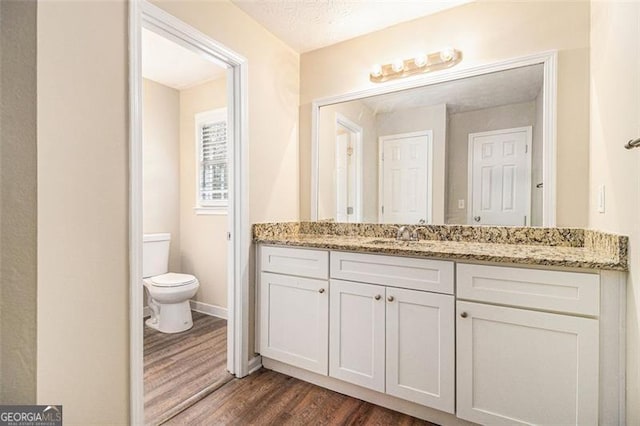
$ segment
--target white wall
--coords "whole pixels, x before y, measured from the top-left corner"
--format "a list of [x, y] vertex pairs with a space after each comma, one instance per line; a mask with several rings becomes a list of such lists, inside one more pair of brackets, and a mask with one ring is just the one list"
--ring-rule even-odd
[[391, 62], [395, 57], [407, 58], [419, 51], [432, 52], [450, 45], [463, 51], [464, 59], [457, 69], [554, 49], [558, 49], [558, 114], [557, 161], [558, 165], [557, 200], [557, 225], [586, 226], [588, 221], [588, 195], [589, 163], [588, 128], [589, 124], [589, 3], [564, 1], [552, 2], [527, 1], [519, 2], [491, 2], [479, 1], [431, 15], [301, 55], [300, 128], [300, 210], [302, 218], [308, 218], [310, 213], [310, 142], [311, 138], [310, 117], [312, 100], [381, 85], [369, 82], [369, 71], [372, 64]]
[[172, 236], [169, 261], [169, 270], [175, 272], [181, 272], [180, 245], [180, 126], [179, 120], [180, 112], [180, 93], [176, 90], [153, 81], [144, 79], [143, 84], [143, 228], [145, 233], [169, 232]]
[[[540, 134], [542, 129], [536, 121], [536, 102], [522, 103], [453, 114], [449, 115], [449, 128], [447, 170], [447, 189], [448, 193], [447, 214], [447, 224], [467, 224], [467, 209], [469, 205], [468, 194], [468, 174], [469, 134], [473, 133], [519, 127], [533, 126], [533, 136]], [[537, 203], [532, 206], [532, 211], [536, 211], [538, 218], [541, 214], [542, 203]], [[459, 209], [458, 205], [459, 198], [465, 200], [465, 209]], [[540, 169], [539, 165], [534, 163], [532, 157], [532, 169]], [[533, 188], [532, 194], [542, 190]], [[532, 187], [534, 182], [536, 178], [532, 176]], [[532, 136], [532, 140], [536, 142], [536, 137]], [[536, 160], [540, 160], [540, 156], [535, 156]], [[536, 147], [539, 152], [541, 147]], [[538, 139], [539, 144], [542, 139]]]
[[0, 6], [0, 138], [0, 180], [2, 184], [0, 198], [0, 312], [0, 404], [34, 404], [36, 397], [36, 178], [36, 2], [1, 1]]
[[194, 209], [196, 205], [196, 182], [197, 176], [195, 118], [195, 114], [226, 106], [226, 78], [222, 78], [180, 91], [180, 234], [181, 260], [182, 272], [195, 275], [200, 283], [200, 287], [194, 299], [201, 302], [227, 308], [227, 246], [226, 233], [228, 229], [227, 215], [197, 215]]
[[389, 113], [381, 113], [377, 115], [377, 123], [378, 136], [383, 136], [429, 130], [433, 130], [432, 153], [432, 224], [443, 224], [445, 217], [446, 176], [445, 165], [446, 161], [447, 119], [446, 104], [433, 106], [421, 107], [405, 110], [399, 110]]
[[[640, 218], [640, 148], [629, 152], [623, 148], [623, 144], [630, 139], [640, 137], [640, 3], [606, 2], [592, 1], [591, 6], [591, 140], [589, 225], [594, 228], [630, 235], [630, 271], [627, 288], [627, 425], [640, 425]], [[597, 213], [597, 189], [599, 185], [606, 185], [606, 213]]]

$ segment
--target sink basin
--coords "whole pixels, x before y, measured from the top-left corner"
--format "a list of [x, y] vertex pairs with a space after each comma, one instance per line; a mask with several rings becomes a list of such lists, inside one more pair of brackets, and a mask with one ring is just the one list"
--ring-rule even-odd
[[408, 240], [400, 240], [389, 238], [385, 239], [379, 239], [373, 240], [368, 243], [373, 244], [383, 244], [388, 245], [386, 244], [401, 245], [405, 245], [418, 243], [420, 241]]
[[434, 245], [434, 241], [430, 240], [399, 240], [392, 238], [381, 238], [368, 241], [368, 244], [377, 245], [381, 245], [403, 247], [409, 247], [413, 246], [417, 247], [426, 248]]

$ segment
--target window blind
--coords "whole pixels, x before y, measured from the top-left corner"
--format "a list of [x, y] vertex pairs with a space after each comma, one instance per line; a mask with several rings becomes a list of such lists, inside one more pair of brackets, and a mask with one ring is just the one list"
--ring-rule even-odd
[[204, 123], [200, 128], [200, 139], [201, 143], [200, 154], [200, 173], [199, 192], [200, 202], [204, 204], [212, 202], [228, 200], [228, 178], [227, 155], [227, 125], [226, 120]]

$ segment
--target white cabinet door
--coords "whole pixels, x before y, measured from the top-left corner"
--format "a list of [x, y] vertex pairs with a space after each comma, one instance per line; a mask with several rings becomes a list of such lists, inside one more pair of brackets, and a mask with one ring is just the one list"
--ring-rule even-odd
[[555, 425], [596, 425], [598, 421], [598, 320], [466, 302], [457, 302], [457, 416], [480, 424], [503, 425], [526, 424]]
[[385, 391], [385, 288], [381, 286], [348, 282], [336, 280], [331, 280], [330, 295], [330, 330], [329, 334], [330, 360], [329, 376], [381, 392]]
[[394, 288], [387, 288], [386, 333], [386, 393], [427, 406], [451, 413], [455, 412], [455, 395], [454, 387], [455, 379], [454, 296]]
[[328, 281], [288, 276], [263, 272], [260, 281], [260, 351], [261, 355], [321, 374], [327, 375], [328, 357]]

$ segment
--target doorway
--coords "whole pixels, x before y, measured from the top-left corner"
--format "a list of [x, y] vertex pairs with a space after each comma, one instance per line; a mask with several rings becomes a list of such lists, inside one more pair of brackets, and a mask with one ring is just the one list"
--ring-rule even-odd
[[380, 223], [399, 223], [410, 224], [414, 223], [431, 224], [432, 196], [432, 130], [418, 132], [383, 136], [379, 138], [379, 192], [379, 204]]
[[[212, 263], [223, 254], [226, 258], [217, 270], [227, 269], [222, 284], [225, 294], [217, 295], [218, 304], [192, 299], [189, 305], [193, 316], [193, 332], [200, 330], [215, 347], [215, 355], [205, 348], [206, 355], [218, 360], [227, 358], [217, 367], [207, 366], [201, 376], [212, 373], [216, 368], [226, 374], [241, 378], [250, 372], [250, 357], [248, 353], [248, 264], [250, 240], [250, 227], [248, 218], [247, 167], [247, 78], [246, 61], [243, 57], [160, 9], [144, 1], [130, 2], [130, 270], [130, 318], [131, 424], [145, 424], [144, 389], [144, 349], [150, 345], [148, 326], [143, 326], [144, 309], [143, 284], [143, 234], [150, 230], [145, 225], [149, 219], [145, 212], [146, 196], [150, 191], [145, 180], [148, 170], [159, 164], [146, 164], [148, 150], [145, 144], [145, 132], [148, 137], [154, 129], [145, 128], [144, 86], [157, 84], [143, 80], [143, 51], [147, 38], [160, 37], [162, 43], [169, 43], [221, 69], [224, 81], [218, 83], [219, 91], [226, 99], [225, 106], [200, 104], [188, 113], [180, 112], [180, 177], [184, 177], [182, 170], [192, 165], [192, 170], [186, 173], [192, 177], [193, 185], [179, 182], [179, 192], [193, 195], [187, 214], [182, 201], [179, 209], [182, 216], [217, 217], [222, 229], [216, 238], [211, 230], [203, 232], [204, 237], [200, 242], [216, 239], [217, 249], [202, 245], [191, 248], [189, 260], [181, 253], [169, 259], [169, 272], [173, 267], [202, 280], [198, 291], [202, 290], [206, 276], [212, 276], [202, 268], [197, 272], [196, 261], [203, 265], [203, 260], [193, 260], [197, 255]], [[172, 173], [165, 165], [157, 171], [158, 180], [153, 187], [160, 190], [155, 196], [157, 205], [169, 205], [171, 197], [160, 182]], [[207, 395], [215, 384], [214, 379], [187, 394], [179, 404], [194, 402]], [[159, 327], [153, 337], [167, 337], [171, 340], [190, 339], [194, 336], [186, 332], [157, 334]], [[173, 57], [174, 71], [185, 63], [177, 57]], [[169, 246], [176, 247], [175, 242], [188, 242], [189, 238], [182, 235]], [[155, 144], [165, 135], [159, 131], [152, 139]], [[183, 123], [185, 114], [191, 114], [192, 125]], [[188, 144], [182, 140], [187, 130], [191, 133]], [[186, 155], [181, 149], [188, 145], [193, 155]], [[176, 370], [157, 363], [158, 370]], [[213, 84], [215, 78], [204, 75], [203, 79]], [[204, 319], [211, 318], [216, 324], [206, 325]], [[225, 339], [227, 344], [220, 354], [220, 345]], [[220, 324], [224, 319], [226, 331], [221, 332]], [[211, 95], [204, 93], [205, 101], [211, 101]], [[173, 160], [165, 151], [164, 160]], [[162, 117], [155, 122], [163, 125]], [[184, 102], [181, 92], [177, 97]]]
[[336, 163], [335, 167], [336, 193], [336, 222], [357, 223], [362, 222], [363, 186], [363, 169], [362, 165], [363, 159], [362, 145], [363, 135], [363, 128], [341, 114], [336, 113]]
[[469, 166], [468, 199], [470, 203], [468, 224], [481, 225], [497, 225], [526, 226], [531, 224], [531, 192], [532, 126], [469, 134]]

